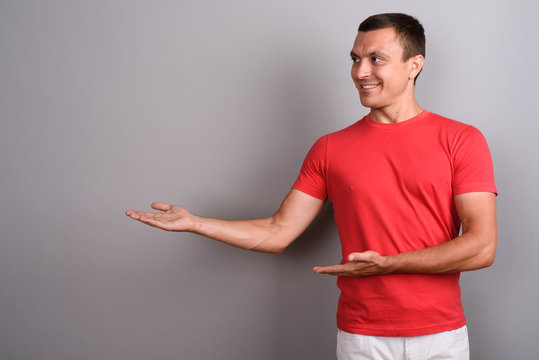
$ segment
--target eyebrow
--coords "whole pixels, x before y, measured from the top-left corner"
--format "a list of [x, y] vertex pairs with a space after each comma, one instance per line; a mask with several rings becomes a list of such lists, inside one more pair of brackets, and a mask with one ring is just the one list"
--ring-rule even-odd
[[[375, 50], [367, 54], [367, 57], [373, 56], [377, 57], [390, 58], [390, 56], [383, 52]], [[355, 53], [352, 50], [349, 55], [353, 58], [360, 58], [360, 56]]]

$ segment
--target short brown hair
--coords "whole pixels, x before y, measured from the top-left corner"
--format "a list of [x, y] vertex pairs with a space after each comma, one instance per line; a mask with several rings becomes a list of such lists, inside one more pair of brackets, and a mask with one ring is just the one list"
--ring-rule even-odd
[[364, 32], [387, 28], [394, 28], [403, 46], [403, 61], [406, 61], [412, 57], [419, 54], [425, 57], [425, 38], [424, 29], [421, 23], [414, 17], [400, 13], [385, 13], [383, 14], [373, 15], [364, 20], [360, 25], [357, 32]]

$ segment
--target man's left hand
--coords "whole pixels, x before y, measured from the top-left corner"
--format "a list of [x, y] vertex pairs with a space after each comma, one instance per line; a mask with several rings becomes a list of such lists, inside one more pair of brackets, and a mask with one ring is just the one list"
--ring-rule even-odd
[[388, 273], [388, 258], [381, 255], [374, 251], [370, 250], [365, 252], [355, 253], [351, 253], [348, 257], [349, 262], [342, 264], [322, 267], [318, 266], [313, 268], [314, 273], [348, 277], [361, 277]]

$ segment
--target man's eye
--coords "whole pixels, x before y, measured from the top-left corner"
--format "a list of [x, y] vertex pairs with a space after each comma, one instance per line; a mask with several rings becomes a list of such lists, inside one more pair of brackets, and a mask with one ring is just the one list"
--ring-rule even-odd
[[373, 57], [372, 60], [374, 62], [380, 62], [382, 59], [378, 57]]
[[357, 58], [352, 57], [351, 59], [353, 63], [355, 63], [359, 62], [359, 59]]

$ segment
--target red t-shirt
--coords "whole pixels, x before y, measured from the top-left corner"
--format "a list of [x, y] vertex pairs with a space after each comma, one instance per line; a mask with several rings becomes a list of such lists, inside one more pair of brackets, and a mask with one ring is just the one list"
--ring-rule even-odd
[[[373, 121], [369, 116], [344, 129], [320, 138], [309, 151], [293, 188], [320, 199], [329, 198], [333, 204], [335, 219], [342, 247], [343, 263], [350, 253], [374, 250], [385, 256], [430, 247], [457, 237], [460, 229], [460, 221], [456, 211], [454, 196], [468, 192], [496, 192], [491, 156], [485, 139], [477, 128], [425, 111], [413, 118], [397, 124], [384, 124]], [[355, 278], [339, 277], [337, 283], [341, 291], [337, 315], [337, 328], [350, 333], [380, 336], [415, 336], [456, 329], [466, 324], [460, 297], [459, 273], [434, 275], [424, 274], [395, 274]]]

